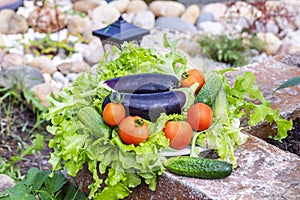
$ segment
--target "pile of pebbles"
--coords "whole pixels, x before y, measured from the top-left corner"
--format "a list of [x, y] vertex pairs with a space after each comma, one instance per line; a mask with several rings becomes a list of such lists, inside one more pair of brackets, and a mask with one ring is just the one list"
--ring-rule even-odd
[[[168, 31], [171, 39], [184, 35], [188, 38], [192, 38], [196, 35], [232, 35], [240, 33], [245, 29], [251, 29], [257, 33], [258, 37], [266, 43], [264, 51], [256, 60], [260, 61], [274, 55], [291, 53], [300, 49], [300, 3], [296, 0], [266, 1], [267, 14], [243, 1], [238, 1], [231, 4], [227, 2], [210, 3], [205, 5], [191, 4], [186, 1], [154, 1], [148, 4], [141, 0], [115, 0], [111, 1], [97, 0], [62, 0], [58, 1], [48, 0], [46, 5], [42, 5], [41, 1], [25, 1], [22, 6], [14, 10], [3, 8], [0, 13], [0, 86], [9, 87], [15, 83], [15, 77], [19, 80], [25, 79], [26, 87], [32, 89], [44, 105], [48, 105], [47, 96], [52, 93], [56, 94], [64, 87], [73, 83], [80, 74], [88, 70], [94, 71], [105, 52], [104, 48], [100, 39], [92, 35], [92, 31], [103, 28], [117, 20], [121, 16], [127, 21], [139, 27], [151, 30], [151, 34], [144, 37], [141, 45], [149, 46], [149, 42], [153, 47], [162, 48], [163, 38], [162, 33]], [[53, 54], [38, 54], [32, 50], [32, 41], [42, 40], [48, 33], [51, 40], [71, 45], [74, 51], [71, 55], [67, 50], [61, 49]], [[201, 47], [194, 42], [182, 42], [179, 48], [185, 52], [197, 51]], [[195, 63], [199, 63], [199, 58], [191, 58]], [[159, 32], [152, 30], [164, 30]]]

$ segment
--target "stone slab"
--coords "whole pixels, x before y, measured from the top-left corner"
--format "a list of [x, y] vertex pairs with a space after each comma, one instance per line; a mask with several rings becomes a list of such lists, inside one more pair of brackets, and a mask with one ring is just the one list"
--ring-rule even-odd
[[272, 199], [281, 200], [293, 200], [300, 199], [300, 158], [293, 154], [282, 151], [276, 147], [267, 143], [259, 138], [250, 135], [248, 140], [241, 148], [236, 151], [238, 158], [239, 167], [228, 177], [223, 179], [208, 180], [204, 179], [190, 178], [174, 175], [168, 172], [163, 173], [158, 179], [157, 189], [153, 192], [148, 189], [146, 185], [142, 185], [135, 189], [128, 200], [147, 200], [151, 199], [178, 200], [220, 199], [224, 200], [253, 199], [268, 200]]

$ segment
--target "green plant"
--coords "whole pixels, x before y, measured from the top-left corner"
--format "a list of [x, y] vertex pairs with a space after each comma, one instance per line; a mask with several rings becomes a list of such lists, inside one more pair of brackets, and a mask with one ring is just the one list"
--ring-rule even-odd
[[298, 77], [294, 77], [286, 81], [277, 88], [276, 89], [274, 92], [281, 89], [289, 87], [295, 86], [300, 84], [300, 76], [296, 76]]
[[5, 200], [15, 200], [19, 199], [26, 200], [86, 200], [86, 194], [80, 191], [74, 187], [68, 184], [67, 180], [61, 172], [55, 172], [50, 178], [51, 170], [46, 170], [42, 171], [36, 168], [31, 168], [28, 172], [23, 180], [19, 182], [13, 187], [11, 187], [0, 193], [0, 199]]
[[[40, 134], [32, 134], [32, 133], [41, 129], [42, 117], [42, 113], [46, 111], [46, 108], [40, 104], [39, 100], [35, 97], [33, 92], [25, 88], [24, 84], [22, 82], [19, 86], [17, 85], [13, 88], [0, 88], [0, 131], [1, 147], [5, 147], [5, 153], [10, 155], [9, 159], [4, 157], [4, 153], [0, 158], [1, 167], [0, 168], [0, 173], [9, 174], [14, 180], [21, 180], [21, 170], [15, 165], [26, 156], [31, 155], [40, 150], [44, 147], [44, 136]], [[32, 141], [30, 145], [28, 141]]]
[[247, 64], [251, 49], [257, 49], [258, 51], [262, 51], [263, 43], [255, 35], [248, 37], [250, 38], [245, 38], [241, 36], [234, 38], [230, 38], [224, 35], [210, 36], [205, 35], [199, 38], [198, 41], [201, 46], [208, 55], [214, 60], [219, 62], [223, 62], [231, 65], [237, 67]]
[[75, 52], [75, 50], [73, 46], [76, 42], [72, 43], [69, 43], [68, 38], [65, 39], [61, 41], [56, 41], [51, 39], [50, 34], [51, 33], [47, 33], [47, 34], [44, 38], [37, 40], [30, 40], [28, 45], [24, 43], [22, 44], [27, 51], [32, 52], [37, 56], [44, 55], [52, 56], [56, 55], [59, 51], [60, 49], [63, 50], [70, 56]]

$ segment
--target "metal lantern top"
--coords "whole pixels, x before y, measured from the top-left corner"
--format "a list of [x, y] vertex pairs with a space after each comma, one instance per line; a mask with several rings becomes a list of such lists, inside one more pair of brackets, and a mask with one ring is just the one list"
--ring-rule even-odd
[[126, 21], [121, 17], [119, 17], [119, 19], [110, 25], [104, 28], [97, 30], [93, 31], [92, 34], [100, 38], [104, 44], [107, 43], [115, 45], [119, 47], [125, 41], [129, 42], [131, 41], [135, 42], [140, 43], [142, 37], [150, 33], [150, 31], [136, 26]]

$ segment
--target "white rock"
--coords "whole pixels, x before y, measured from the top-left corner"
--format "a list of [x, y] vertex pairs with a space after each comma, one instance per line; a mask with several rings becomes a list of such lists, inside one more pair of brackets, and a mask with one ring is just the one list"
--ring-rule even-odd
[[[78, 61], [83, 61], [84, 60], [83, 56], [84, 50], [83, 52], [77, 53], [72, 54], [71, 58], [69, 59], [73, 62]], [[85, 47], [86, 50], [87, 46], [87, 44]]]
[[137, 12], [144, 11], [148, 9], [148, 5], [144, 2], [146, 1], [140, 0], [133, 0], [131, 1], [130, 1], [127, 8], [126, 13], [132, 13], [136, 14]]
[[224, 15], [227, 9], [227, 6], [223, 3], [211, 3], [206, 5], [201, 8], [201, 13], [212, 13], [214, 17], [215, 22], [216, 21], [219, 21]]
[[264, 52], [269, 55], [275, 55], [279, 49], [282, 43], [282, 42], [275, 34], [271, 33], [258, 33], [257, 36], [261, 41], [266, 43], [266, 44], [263, 48]]
[[83, 53], [85, 49], [87, 46], [87, 44], [79, 42], [74, 44], [74, 48], [75, 52], [82, 53]]
[[88, 45], [83, 54], [84, 58], [88, 64], [92, 65], [99, 62], [103, 57], [104, 53], [104, 51], [102, 43], [100, 39], [96, 38], [94, 38]]
[[57, 71], [56, 66], [57, 65], [54, 65], [51, 59], [46, 56], [39, 56], [41, 57], [36, 57], [33, 61], [29, 63], [29, 65], [35, 68], [40, 69], [42, 73], [45, 73], [52, 74]]
[[28, 28], [28, 24], [25, 18], [16, 14], [13, 10], [9, 9], [4, 9], [0, 11], [0, 33], [7, 34], [11, 34], [24, 33], [26, 32]]
[[92, 24], [91, 20], [87, 17], [82, 17], [78, 15], [74, 15], [69, 19], [68, 24], [68, 29], [71, 34], [81, 34], [92, 25]]
[[14, 187], [15, 183], [13, 179], [7, 175], [5, 174], [0, 174], [0, 192], [2, 192], [9, 187]]
[[100, 3], [94, 0], [82, 0], [74, 2], [73, 7], [74, 10], [85, 13], [89, 13], [93, 11], [94, 9], [100, 5]]
[[205, 34], [210, 35], [221, 35], [224, 31], [224, 27], [220, 22], [216, 22], [206, 21], [207, 22], [202, 22], [199, 26], [198, 28]]
[[69, 80], [60, 72], [57, 71], [53, 73], [52, 77], [55, 81], [59, 82], [64, 85], [67, 85], [69, 82]]
[[133, 24], [140, 27], [145, 28], [153, 28], [155, 24], [155, 15], [150, 11], [141, 11], [137, 13], [133, 21]]
[[[102, 28], [112, 23], [118, 19], [121, 14], [114, 6], [110, 5], [101, 5], [103, 6], [99, 6], [93, 10], [91, 18], [95, 28], [97, 27], [98, 28]], [[95, 30], [97, 29], [93, 29]]]
[[190, 5], [184, 12], [181, 16], [182, 19], [186, 21], [192, 23], [190, 24], [195, 24], [200, 14], [200, 9], [198, 5], [192, 4], [194, 5]]
[[110, 2], [109, 1], [109, 5], [111, 5], [115, 7], [115, 8], [119, 10], [120, 14], [121, 13], [125, 12], [127, 8], [130, 1], [128, 0], [115, 0]]
[[273, 20], [269, 20], [266, 25], [266, 32], [268, 32], [276, 34], [279, 32], [279, 29], [275, 22]]
[[254, 20], [260, 17], [262, 17], [263, 13], [257, 8], [245, 2], [241, 1], [237, 1], [234, 5], [228, 8], [229, 9], [225, 11], [227, 12], [222, 13], [222, 15], [225, 15], [225, 19], [228, 18], [238, 18], [242, 17], [246, 18], [249, 22], [251, 25], [254, 21]]
[[123, 13], [122, 16], [122, 18], [126, 21], [130, 23], [132, 23], [136, 14], [134, 13]]
[[17, 11], [17, 15], [24, 17], [26, 20], [30, 14], [35, 8], [34, 6], [30, 7], [19, 7]]
[[5, 47], [6, 46], [1, 33], [0, 34], [0, 47]]
[[72, 83], [74, 83], [76, 80], [78, 76], [78, 74], [76, 73], [70, 73], [66, 75], [66, 78]]
[[52, 90], [49, 83], [42, 83], [37, 85], [36, 85], [31, 88], [30, 90], [34, 92], [35, 96], [39, 99], [40, 99], [42, 105], [46, 106], [46, 107], [50, 105], [48, 101], [48, 97], [52, 92]]
[[184, 12], [185, 8], [186, 7], [182, 4], [177, 2], [171, 1], [161, 1], [157, 0], [159, 1], [154, 1], [149, 5], [149, 9], [158, 17], [163, 16], [179, 16]]
[[25, 56], [21, 54], [14, 53], [11, 53], [4, 55], [2, 59], [2, 63], [1, 64], [3, 69], [6, 69], [13, 66], [21, 66], [27, 64], [27, 61]]
[[52, 79], [52, 76], [50, 75], [51, 74], [46, 73], [42, 74], [45, 81], [45, 83], [46, 83], [50, 84]]

